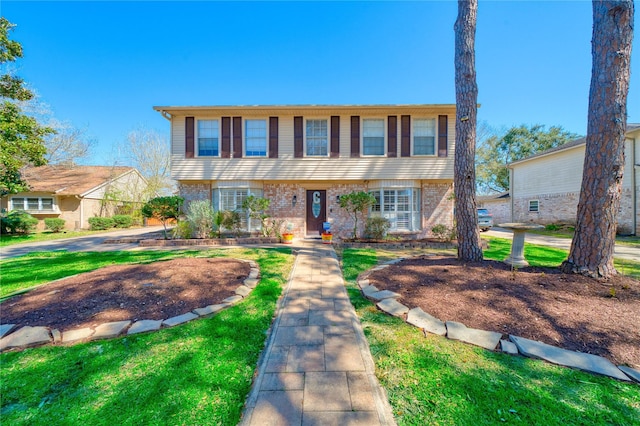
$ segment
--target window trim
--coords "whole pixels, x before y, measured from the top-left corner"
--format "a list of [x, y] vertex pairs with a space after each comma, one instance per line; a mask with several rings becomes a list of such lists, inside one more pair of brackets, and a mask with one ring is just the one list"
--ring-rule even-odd
[[[313, 159], [322, 158], [330, 158], [331, 126], [331, 122], [330, 117], [304, 117], [303, 122], [303, 158], [315, 158]], [[308, 155], [307, 146], [307, 125], [308, 121], [318, 121], [323, 119], [327, 124], [326, 147], [327, 155]]]
[[[243, 118], [242, 134], [243, 146], [243, 156], [246, 158], [269, 158], [269, 118], [255, 117], [249, 118]], [[247, 153], [248, 142], [246, 128], [248, 121], [264, 121], [265, 125], [265, 136], [264, 140], [265, 146], [265, 155], [251, 155]]]
[[[221, 210], [221, 199], [222, 191], [247, 191], [247, 197], [253, 195], [259, 197], [264, 197], [264, 189], [255, 187], [242, 185], [243, 186], [229, 186], [215, 187], [211, 189], [211, 205], [216, 212]], [[258, 220], [256, 224], [253, 224], [248, 212], [244, 212], [247, 226], [242, 228], [242, 230], [250, 233], [258, 230], [261, 224]], [[235, 208], [242, 213], [242, 209]], [[237, 199], [237, 194], [233, 196]], [[216, 204], [216, 199], [217, 201], [217, 207]], [[215, 192], [217, 196], [214, 195]]]
[[[9, 203], [9, 210], [12, 211], [16, 210], [19, 211], [31, 212], [40, 213], [45, 213], [60, 212], [56, 201], [56, 197], [50, 196], [26, 196], [14, 196], [10, 198]], [[38, 200], [38, 209], [28, 209], [28, 199], [35, 199], [36, 197]], [[23, 209], [15, 209], [14, 199], [23, 199]], [[43, 209], [42, 207], [43, 205], [42, 200], [45, 199], [51, 199], [51, 209]]]
[[[410, 157], [438, 157], [438, 117], [424, 116], [411, 116], [411, 129], [410, 152]], [[434, 124], [434, 154], [415, 154], [415, 139], [416, 135], [415, 126], [417, 120], [432, 120]]]
[[[528, 203], [528, 213], [539, 213], [540, 211], [540, 203], [538, 199], [533, 199], [535, 200], [529, 200]], [[532, 209], [532, 203], [535, 203], [535, 210]]]
[[[386, 157], [388, 152], [388, 123], [386, 117], [360, 117], [360, 136], [361, 156], [375, 158]], [[365, 154], [364, 133], [364, 122], [368, 120], [375, 120], [383, 122], [383, 154]]]
[[[195, 117], [194, 141], [195, 141], [194, 145], [195, 157], [210, 158], [220, 158], [222, 154], [221, 139], [221, 117]], [[217, 149], [218, 155], [200, 155], [199, 132], [199, 121], [217, 121]]]
[[[423, 229], [422, 218], [422, 190], [420, 187], [412, 186], [399, 187], [391, 186], [382, 186], [368, 189], [368, 193], [378, 192], [380, 195], [379, 211], [373, 211], [374, 205], [369, 206], [369, 215], [374, 216], [385, 217], [398, 214], [397, 206], [398, 202], [398, 191], [410, 191], [410, 199], [408, 200], [409, 208], [408, 212], [401, 211], [400, 213], [409, 213], [409, 229], [397, 228], [397, 217], [395, 222], [396, 228], [393, 221], [390, 232], [406, 233], [409, 232], [418, 232]], [[384, 207], [384, 191], [395, 191], [395, 197], [394, 204], [395, 210], [390, 212], [385, 212]], [[413, 209], [417, 206], [417, 210]]]

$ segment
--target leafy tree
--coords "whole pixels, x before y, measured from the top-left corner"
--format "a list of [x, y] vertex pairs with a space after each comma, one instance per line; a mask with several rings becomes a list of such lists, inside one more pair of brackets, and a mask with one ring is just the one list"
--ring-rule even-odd
[[147, 218], [155, 217], [162, 222], [164, 229], [164, 238], [167, 239], [167, 221], [171, 219], [177, 219], [180, 215], [182, 207], [184, 203], [184, 199], [179, 196], [167, 196], [163, 197], [157, 197], [150, 200], [144, 204], [141, 210], [142, 215]]
[[509, 190], [509, 175], [507, 164], [530, 156], [543, 151], [560, 146], [580, 136], [567, 131], [560, 126], [552, 126], [547, 130], [544, 125], [539, 124], [528, 126], [524, 124], [510, 129], [502, 135], [493, 134], [485, 138], [478, 146], [476, 160], [476, 177], [478, 192], [482, 193], [503, 192]]
[[577, 212], [577, 221], [569, 255], [562, 267], [565, 272], [579, 273], [598, 278], [607, 278], [617, 273], [613, 263], [617, 215], [619, 210], [625, 160], [624, 155], [631, 53], [633, 36], [634, 6], [632, 0], [623, 0], [603, 2], [593, 0], [592, 73], [589, 100], [588, 123], [582, 183]]
[[243, 201], [242, 206], [243, 209], [248, 211], [250, 218], [260, 220], [261, 226], [261, 232], [264, 237], [268, 236], [270, 230], [266, 221], [271, 217], [267, 212], [270, 206], [270, 200], [265, 198], [257, 197], [253, 195], [250, 195]]
[[[24, 114], [20, 106], [20, 102], [30, 100], [34, 94], [24, 86], [24, 81], [18, 77], [9, 74], [5, 74], [0, 77], [0, 96], [1, 100], [0, 109], [0, 196], [27, 190], [28, 186], [21, 176], [20, 169], [27, 165], [46, 165], [44, 139], [48, 135], [53, 133], [53, 129], [43, 126], [34, 118]], [[9, 31], [16, 25], [10, 23], [6, 18], [0, 17], [0, 65], [15, 61], [23, 55], [22, 46], [17, 42], [8, 38]]]
[[60, 122], [56, 120], [49, 120], [48, 125], [56, 131], [45, 138], [46, 155], [44, 156], [49, 164], [55, 164], [72, 166], [82, 159], [88, 157], [91, 147], [96, 142], [88, 137], [86, 129], [79, 129], [72, 126], [68, 123]]
[[477, 223], [477, 216], [475, 192], [475, 145], [477, 121], [477, 100], [478, 92], [475, 67], [475, 38], [477, 15], [477, 0], [458, 0], [458, 15], [454, 26], [455, 38], [455, 77], [456, 99], [456, 143], [454, 167], [455, 205], [455, 212], [458, 240], [458, 256], [459, 260], [475, 262], [481, 261], [483, 257]]
[[375, 197], [370, 193], [363, 191], [356, 191], [340, 196], [339, 206], [347, 211], [354, 219], [354, 225], [352, 238], [357, 238], [358, 214], [363, 215], [367, 211], [369, 206], [375, 203]]

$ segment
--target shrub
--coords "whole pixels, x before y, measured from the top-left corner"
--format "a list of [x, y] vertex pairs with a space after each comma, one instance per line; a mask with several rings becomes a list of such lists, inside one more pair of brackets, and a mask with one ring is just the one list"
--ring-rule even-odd
[[431, 230], [435, 238], [441, 241], [450, 241], [456, 238], [456, 228], [450, 228], [443, 224], [438, 224], [433, 226]]
[[365, 213], [371, 205], [375, 204], [376, 200], [372, 194], [362, 191], [356, 191], [340, 196], [339, 202], [339, 206], [347, 211], [348, 214], [354, 218], [354, 225], [352, 237], [357, 239], [358, 214], [364, 215]]
[[128, 215], [115, 215], [112, 217], [115, 227], [118, 228], [127, 228], [131, 227], [133, 223], [133, 219], [132, 216]]
[[381, 217], [371, 217], [367, 219], [365, 226], [365, 238], [380, 240], [385, 239], [388, 231], [391, 225], [388, 219]]
[[186, 216], [186, 220], [190, 225], [192, 233], [197, 238], [207, 238], [212, 234], [214, 226], [214, 211], [211, 203], [207, 200], [198, 200], [190, 203], [188, 209]]
[[92, 217], [88, 219], [90, 226], [90, 230], [106, 230], [114, 227], [114, 222], [112, 218], [98, 217]]
[[253, 195], [250, 195], [243, 201], [242, 208], [248, 211], [250, 218], [260, 220], [262, 236], [270, 236], [274, 231], [267, 222], [270, 217], [267, 211], [270, 205], [270, 200], [265, 198], [257, 197]]
[[64, 229], [65, 224], [65, 220], [64, 219], [56, 218], [45, 218], [44, 221], [46, 229], [47, 229], [55, 233], [59, 232]]
[[222, 222], [221, 224], [223, 228], [228, 230], [234, 233], [236, 237], [240, 236], [242, 226], [240, 213], [236, 211], [221, 211], [222, 217]]
[[191, 223], [187, 221], [180, 221], [172, 230], [172, 237], [176, 239], [188, 239], [192, 238], [193, 234], [193, 227]]
[[38, 224], [38, 220], [26, 212], [17, 210], [9, 212], [5, 217], [2, 217], [2, 228], [12, 234], [26, 234], [34, 230]]

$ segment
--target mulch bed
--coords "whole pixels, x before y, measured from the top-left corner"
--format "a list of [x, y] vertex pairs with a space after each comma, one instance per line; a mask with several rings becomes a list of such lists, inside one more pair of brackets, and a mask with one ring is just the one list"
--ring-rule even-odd
[[575, 351], [603, 356], [618, 365], [624, 364], [640, 369], [640, 281], [628, 277], [618, 276], [603, 282], [579, 275], [564, 274], [555, 268], [526, 267], [515, 271], [502, 262], [486, 261], [475, 264], [465, 264], [452, 257], [422, 256], [406, 260], [369, 275], [370, 283], [381, 290], [390, 290], [400, 294], [399, 301], [410, 308], [418, 307], [443, 321], [458, 321], [469, 327], [519, 336]]
[[235, 295], [234, 291], [243, 283], [250, 271], [250, 264], [231, 259], [183, 258], [146, 264], [109, 266], [90, 272], [56, 281], [3, 302], [0, 307], [0, 322], [4, 324], [17, 324], [25, 326], [47, 326], [61, 331], [94, 326], [113, 321], [149, 319], [162, 320], [186, 313], [196, 309], [219, 303], [227, 297]]

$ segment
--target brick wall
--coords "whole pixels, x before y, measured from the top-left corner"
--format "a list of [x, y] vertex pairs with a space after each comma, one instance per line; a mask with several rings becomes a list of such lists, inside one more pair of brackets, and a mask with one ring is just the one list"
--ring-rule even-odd
[[186, 183], [182, 182], [178, 184], [178, 192], [180, 196], [184, 198], [185, 202], [184, 201], [183, 211], [188, 211], [188, 207], [190, 202], [200, 200], [211, 200], [211, 185], [208, 183]]
[[501, 223], [505, 223], [512, 222], [511, 215], [510, 198], [505, 199], [485, 200], [478, 203], [478, 208], [486, 208], [492, 216], [494, 223], [494, 227]]
[[454, 200], [453, 195], [453, 183], [424, 183], [422, 186], [422, 230], [418, 237], [423, 238], [432, 236], [431, 230], [435, 225], [442, 224], [450, 228], [453, 227], [454, 220], [453, 213]]

